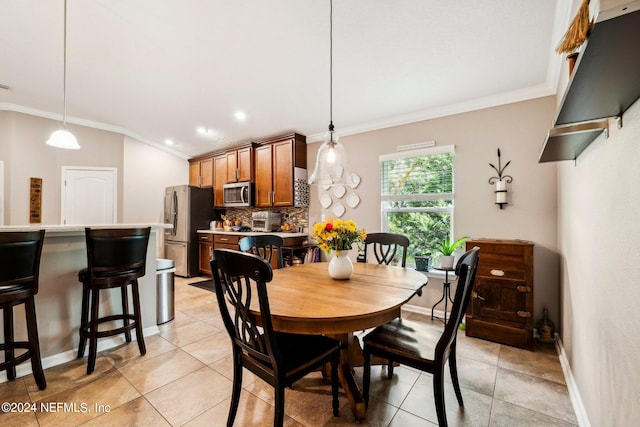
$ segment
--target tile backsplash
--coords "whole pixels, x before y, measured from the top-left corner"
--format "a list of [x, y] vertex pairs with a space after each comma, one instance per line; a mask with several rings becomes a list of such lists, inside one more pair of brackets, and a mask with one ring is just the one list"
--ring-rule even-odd
[[227, 208], [223, 211], [219, 212], [228, 217], [241, 220], [243, 225], [251, 226], [252, 213], [258, 211], [262, 211], [266, 210], [276, 212], [282, 214], [282, 223], [288, 223], [304, 229], [309, 229], [309, 216], [307, 207], [277, 208]]

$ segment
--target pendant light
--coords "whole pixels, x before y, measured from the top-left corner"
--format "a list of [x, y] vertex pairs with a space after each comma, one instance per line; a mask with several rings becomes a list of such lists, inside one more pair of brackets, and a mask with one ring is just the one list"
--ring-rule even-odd
[[62, 128], [54, 131], [46, 142], [46, 144], [54, 147], [66, 149], [79, 149], [80, 147], [74, 135], [66, 129], [66, 63], [67, 15], [67, 0], [64, 0], [64, 34], [63, 38], [64, 42], [63, 71], [63, 115]]
[[332, 119], [333, 89], [333, 81], [332, 38], [333, 10], [332, 5], [333, 1], [330, 0], [330, 122], [328, 128], [328, 132], [323, 143], [318, 150], [315, 168], [308, 182], [310, 184], [318, 184], [325, 187], [339, 185], [349, 185], [353, 184], [353, 179], [348, 169], [345, 148], [339, 143], [335, 133]]

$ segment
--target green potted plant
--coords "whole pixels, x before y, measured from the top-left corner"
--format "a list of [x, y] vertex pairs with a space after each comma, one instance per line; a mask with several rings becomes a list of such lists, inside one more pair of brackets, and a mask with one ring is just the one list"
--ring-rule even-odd
[[435, 249], [442, 255], [439, 258], [441, 268], [453, 268], [454, 260], [454, 255], [455, 250], [462, 246], [464, 242], [468, 239], [468, 236], [461, 237], [457, 240], [452, 242], [448, 235]]
[[418, 250], [414, 253], [414, 257], [416, 266], [416, 270], [421, 271], [428, 271], [431, 267], [431, 256], [433, 254], [429, 251]]

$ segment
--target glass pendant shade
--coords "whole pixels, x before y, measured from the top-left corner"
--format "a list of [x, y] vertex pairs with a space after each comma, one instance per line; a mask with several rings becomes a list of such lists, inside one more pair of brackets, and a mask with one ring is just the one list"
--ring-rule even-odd
[[49, 138], [46, 142], [46, 144], [54, 147], [66, 149], [81, 149], [75, 137], [72, 133], [67, 131], [64, 127], [53, 132]]
[[310, 184], [318, 184], [324, 186], [333, 186], [341, 184], [345, 185], [349, 185], [353, 184], [353, 180], [348, 168], [346, 154], [344, 147], [334, 138], [333, 132], [329, 132], [323, 143], [320, 147], [317, 154], [315, 168], [308, 182]]

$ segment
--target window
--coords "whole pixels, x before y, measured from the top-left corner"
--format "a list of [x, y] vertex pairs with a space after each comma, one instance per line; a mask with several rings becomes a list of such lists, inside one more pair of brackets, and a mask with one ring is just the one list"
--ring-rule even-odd
[[380, 156], [381, 178], [381, 203], [382, 231], [406, 235], [411, 240], [407, 255], [407, 264], [415, 265], [414, 254], [418, 251], [432, 251], [447, 236], [451, 236], [453, 215], [453, 145], [391, 154]]

